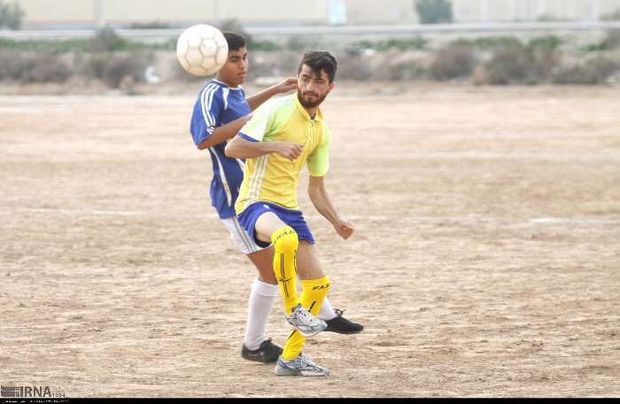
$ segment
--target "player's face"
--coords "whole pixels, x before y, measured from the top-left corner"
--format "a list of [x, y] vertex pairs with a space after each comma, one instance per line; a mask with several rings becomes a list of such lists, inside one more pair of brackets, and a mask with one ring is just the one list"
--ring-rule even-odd
[[219, 79], [231, 87], [235, 87], [244, 83], [245, 81], [248, 69], [248, 53], [246, 47], [243, 47], [237, 50], [229, 51], [227, 61], [218, 73]]
[[298, 98], [301, 104], [306, 108], [314, 108], [319, 106], [335, 85], [329, 82], [329, 78], [326, 72], [322, 70], [320, 73], [315, 72], [308, 66], [303, 64], [298, 76]]

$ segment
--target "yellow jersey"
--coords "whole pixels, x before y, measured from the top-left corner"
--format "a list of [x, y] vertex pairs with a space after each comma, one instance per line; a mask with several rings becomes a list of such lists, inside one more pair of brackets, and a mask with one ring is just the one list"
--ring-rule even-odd
[[297, 93], [268, 101], [255, 110], [252, 118], [240, 131], [238, 135], [247, 140], [260, 142], [287, 141], [304, 145], [301, 155], [294, 162], [277, 153], [271, 153], [255, 158], [246, 159], [244, 167], [244, 177], [235, 206], [236, 213], [240, 214], [246, 207], [255, 202], [266, 201], [291, 209], [299, 209], [297, 199], [297, 187], [301, 171], [307, 162], [309, 175], [320, 177], [327, 173], [329, 165], [329, 155], [330, 133], [320, 110], [312, 119], [298, 100]]

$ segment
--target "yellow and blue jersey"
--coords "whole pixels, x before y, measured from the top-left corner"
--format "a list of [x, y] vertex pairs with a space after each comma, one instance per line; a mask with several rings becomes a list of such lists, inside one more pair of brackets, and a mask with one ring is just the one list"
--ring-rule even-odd
[[244, 178], [235, 207], [237, 214], [241, 213], [250, 204], [261, 201], [274, 203], [289, 209], [298, 209], [297, 188], [301, 171], [307, 163], [310, 176], [320, 177], [327, 173], [329, 166], [329, 154], [330, 132], [319, 109], [314, 119], [310, 117], [299, 101], [296, 93], [291, 95], [270, 100], [255, 111], [252, 119], [243, 127], [238, 135], [247, 140], [258, 142], [284, 141], [298, 143], [304, 145], [301, 156], [293, 161], [277, 153], [270, 153], [259, 157], [245, 160]]

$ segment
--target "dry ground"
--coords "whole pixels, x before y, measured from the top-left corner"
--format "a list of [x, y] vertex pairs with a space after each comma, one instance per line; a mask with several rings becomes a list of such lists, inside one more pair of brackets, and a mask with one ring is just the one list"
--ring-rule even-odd
[[[331, 96], [324, 108], [333, 132], [332, 166], [327, 182], [336, 206], [357, 225], [354, 238], [342, 242], [312, 207], [301, 184], [302, 205], [318, 240], [318, 248], [333, 285], [329, 296], [334, 306], [347, 309], [346, 316], [365, 323], [365, 332], [351, 337], [324, 333], [308, 343], [307, 352], [318, 362], [332, 368], [333, 376], [319, 381], [274, 377], [272, 366], [245, 362], [239, 356], [250, 284], [256, 273], [233, 247], [210, 206], [207, 193], [211, 170], [207, 153], [194, 149], [186, 129], [194, 92], [165, 96], [0, 96], [0, 278], [0, 384], [48, 386], [71, 397], [194, 397], [333, 396], [337, 397], [508, 396], [619, 396], [620, 388], [620, 90], [611, 88], [508, 88], [400, 87], [392, 93], [343, 86]], [[270, 335], [280, 344], [287, 334], [278, 303], [269, 322]]]

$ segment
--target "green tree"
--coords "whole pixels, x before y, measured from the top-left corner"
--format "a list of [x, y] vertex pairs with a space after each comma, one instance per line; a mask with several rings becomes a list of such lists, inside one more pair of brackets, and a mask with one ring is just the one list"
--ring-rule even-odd
[[452, 6], [451, 1], [447, 0], [415, 0], [415, 7], [422, 24], [446, 23], [450, 23], [453, 21]]
[[0, 29], [4, 28], [8, 28], [12, 30], [18, 30], [21, 28], [22, 20], [25, 14], [24, 12], [17, 3], [4, 4], [3, 0], [0, 0]]
[[108, 52], [113, 51], [126, 50], [128, 46], [128, 41], [124, 38], [118, 35], [112, 27], [106, 26], [105, 27], [98, 29], [90, 40], [90, 44], [92, 52]]

